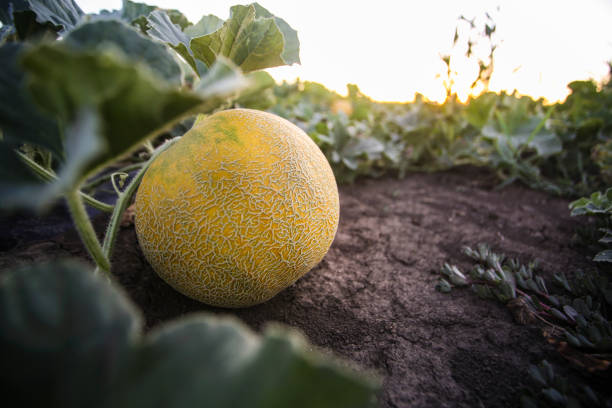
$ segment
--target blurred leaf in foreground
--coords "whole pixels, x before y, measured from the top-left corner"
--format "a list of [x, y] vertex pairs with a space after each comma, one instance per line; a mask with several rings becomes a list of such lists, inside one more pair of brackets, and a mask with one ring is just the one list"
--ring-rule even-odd
[[181, 82], [181, 71], [177, 62], [165, 46], [142, 35], [134, 29], [117, 20], [99, 20], [90, 23], [81, 25], [66, 36], [65, 40], [73, 49], [83, 51], [99, 49], [110, 44], [116, 46], [124, 53], [125, 57], [132, 61], [144, 64], [156, 74], [170, 83], [178, 86]]
[[277, 407], [370, 407], [375, 403], [374, 394], [379, 386], [378, 381], [345, 368], [331, 358], [309, 350], [309, 346], [299, 334], [279, 327], [267, 328], [261, 338], [234, 319], [197, 315], [165, 325], [146, 336], [142, 336], [142, 319], [125, 295], [101, 277], [72, 262], [59, 262], [4, 272], [0, 278], [0, 357], [4, 368], [0, 373], [0, 388], [22, 407], [43, 400], [46, 407], [147, 407], [154, 406], [189, 407], [195, 406], [272, 408]]
[[[66, 125], [74, 124], [83, 111], [89, 111], [99, 125], [97, 135], [91, 134], [93, 127], [76, 126], [83, 132], [75, 140], [88, 140], [100, 148], [88, 155], [86, 161], [82, 155], [74, 156], [60, 167], [59, 172], [65, 177], [62, 182], [41, 192], [34, 200], [16, 192], [14, 184], [2, 179], [0, 186], [5, 194], [2, 198], [5, 204], [41, 208], [57, 197], [58, 191], [62, 193], [75, 188], [93, 173], [136, 148], [143, 142], [169, 129], [181, 120], [198, 113], [209, 113], [223, 104], [227, 99], [245, 86], [245, 80], [237, 68], [225, 60], [220, 60], [195, 88], [195, 92], [176, 89], [125, 58], [116, 48], [82, 52], [72, 49], [66, 43], [43, 44], [29, 49], [22, 59], [29, 78], [29, 87], [32, 97], [45, 112]], [[20, 126], [31, 122], [27, 115], [19, 114], [14, 121]], [[68, 174], [66, 169], [72, 169], [76, 174]], [[4, 168], [3, 172], [11, 173], [11, 168]], [[79, 156], [79, 163], [70, 161]], [[99, 142], [93, 143], [94, 138], [100, 138]], [[2, 167], [11, 163], [0, 163]], [[63, 183], [69, 179], [72, 183]], [[66, 137], [65, 144], [70, 143]]]
[[14, 146], [26, 142], [48, 149], [58, 158], [63, 158], [63, 150], [61, 137], [59, 131], [58, 123], [50, 116], [45, 115], [34, 103], [26, 88], [26, 77], [19, 64], [19, 60], [26, 47], [20, 44], [5, 44], [0, 49], [0, 59], [3, 63], [3, 67], [0, 71], [0, 127], [3, 137], [2, 142]]
[[182, 31], [180, 27], [172, 22], [164, 10], [155, 10], [148, 15], [147, 20], [151, 28], [147, 33], [152, 37], [167, 44], [175, 50], [191, 67], [199, 75], [205, 74], [205, 67], [201, 67], [197, 64], [190, 46], [190, 38]]

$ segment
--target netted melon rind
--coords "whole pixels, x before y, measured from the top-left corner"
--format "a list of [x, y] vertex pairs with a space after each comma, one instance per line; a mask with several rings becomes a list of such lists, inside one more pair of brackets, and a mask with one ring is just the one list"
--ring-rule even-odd
[[220, 112], [200, 121], [173, 146], [159, 156], [147, 171], [137, 193], [135, 225], [140, 245], [145, 256], [157, 274], [182, 294], [211, 305], [225, 307], [246, 307], [266, 301], [294, 282], [320, 262], [332, 243], [338, 224], [339, 206], [336, 182], [327, 160], [311, 139], [300, 128], [277, 116], [256, 110], [237, 109]]

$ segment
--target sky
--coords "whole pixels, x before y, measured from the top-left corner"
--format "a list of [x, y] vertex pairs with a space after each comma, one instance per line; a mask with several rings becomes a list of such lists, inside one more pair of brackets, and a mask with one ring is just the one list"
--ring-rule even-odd
[[[258, 0], [260, 4], [277, 16], [283, 18], [299, 33], [301, 65], [267, 69], [277, 81], [299, 79], [319, 82], [342, 94], [346, 94], [346, 83], [356, 83], [363, 93], [377, 100], [405, 102], [413, 100], [417, 91], [431, 100], [443, 101], [445, 92], [440, 75], [445, 76], [446, 67], [439, 56], [451, 53], [457, 69], [456, 90], [461, 99], [467, 98], [470, 85], [477, 73], [477, 64], [462, 57], [464, 50], [452, 50], [452, 43], [459, 16], [483, 18], [486, 11], [490, 13], [496, 25], [495, 40], [498, 44], [495, 54], [494, 71], [490, 86], [493, 91], [508, 90], [554, 102], [565, 98], [568, 93], [567, 84], [573, 80], [588, 79], [602, 80], [608, 73], [607, 62], [612, 60], [612, 0], [502, 0], [424, 1], [402, 0], [378, 0], [374, 2], [358, 0]], [[181, 10], [194, 24], [202, 15], [211, 14], [227, 19], [231, 5], [250, 3], [236, 0], [143, 0], [149, 4]], [[96, 12], [102, 9], [121, 9], [121, 0], [76, 0], [85, 12]], [[462, 24], [460, 33], [465, 33], [466, 24]]]

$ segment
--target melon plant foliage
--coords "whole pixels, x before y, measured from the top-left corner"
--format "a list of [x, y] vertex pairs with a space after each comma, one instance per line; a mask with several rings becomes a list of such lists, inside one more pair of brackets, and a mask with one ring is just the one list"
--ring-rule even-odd
[[3, 368], [0, 372], [1, 387], [17, 406], [100, 407], [192, 407], [196, 406], [225, 407], [366, 407], [371, 398], [372, 385], [356, 379], [354, 375], [307, 349], [304, 339], [296, 333], [270, 326], [261, 336], [257, 336], [237, 320], [199, 315], [176, 321], [142, 336], [142, 318], [120, 289], [72, 260], [48, 264], [42, 264], [6, 272], [0, 277], [0, 356]]
[[[64, 196], [80, 234], [99, 271], [110, 272], [110, 260], [119, 222], [149, 162], [169, 144], [161, 145], [118, 196], [116, 204], [103, 203], [81, 191], [84, 181], [162, 134], [186, 123], [197, 114], [208, 114], [242, 98], [249, 98], [271, 79], [260, 69], [299, 62], [299, 40], [291, 26], [259, 5], [233, 6], [228, 21], [209, 14], [193, 25], [179, 12], [124, 0], [122, 9], [86, 15], [74, 0], [3, 0], [0, 4], [0, 162], [0, 209], [43, 210]], [[149, 406], [282, 407], [288, 406], [345, 407], [371, 406], [379, 384], [371, 377], [356, 374], [311, 349], [297, 333], [280, 328], [270, 328], [260, 337], [233, 320], [201, 315], [178, 321], [143, 336], [141, 318], [124, 293], [106, 278], [73, 261], [60, 261], [50, 264], [36, 264], [0, 273], [0, 389], [25, 405], [127, 407]], [[104, 241], [99, 243], [83, 205], [87, 204], [112, 214]]]

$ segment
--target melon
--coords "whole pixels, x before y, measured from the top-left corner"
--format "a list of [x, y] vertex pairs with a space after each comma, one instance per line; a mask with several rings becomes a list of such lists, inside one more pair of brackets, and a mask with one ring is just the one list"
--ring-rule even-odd
[[296, 281], [321, 261], [331, 245], [337, 229], [339, 216], [339, 197], [334, 175], [325, 157], [313, 141], [299, 128], [290, 122], [271, 113], [246, 109], [231, 109], [198, 119], [190, 131], [153, 161], [144, 176], [135, 198], [135, 226], [138, 240], [145, 257], [157, 274], [176, 290], [189, 297], [210, 305], [231, 308], [246, 307], [265, 302]]

